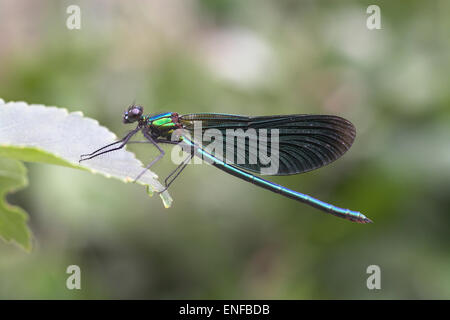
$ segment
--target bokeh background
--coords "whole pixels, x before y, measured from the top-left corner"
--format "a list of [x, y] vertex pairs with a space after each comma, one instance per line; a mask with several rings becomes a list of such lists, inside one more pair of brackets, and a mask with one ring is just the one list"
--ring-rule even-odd
[[[450, 298], [450, 82], [450, 2], [445, 0], [415, 1], [240, 1], [236, 0], [80, 1], [32, 1], [0, 0], [0, 97], [5, 100], [60, 106], [99, 120], [120, 137], [129, 129], [121, 123], [122, 110], [134, 100], [145, 106], [146, 111], [217, 112], [257, 115], [300, 113], [328, 113], [344, 116], [356, 125], [358, 134], [352, 149], [338, 161], [322, 169], [302, 175], [275, 178], [271, 180], [339, 206], [361, 211], [376, 222], [368, 226], [351, 223], [253, 186], [206, 165], [189, 167], [170, 189], [174, 202], [171, 209], [164, 209], [158, 197], [149, 198], [142, 187], [67, 168], [28, 163], [30, 186], [7, 199], [27, 210], [34, 235], [34, 251], [29, 254], [0, 241], [0, 298], [97, 299], [101, 298], [200, 299], [349, 299]], [[82, 290], [66, 290], [67, 265], [80, 265], [82, 273]], [[81, 7], [81, 31], [66, 28], [67, 7], [73, 3]], [[382, 30], [366, 29], [367, 8], [371, 4], [380, 5]], [[378, 265], [381, 269], [381, 290], [367, 290], [367, 266]], [[153, 149], [142, 146], [131, 147], [145, 163], [158, 153]], [[163, 178], [174, 167], [169, 156], [153, 169]]]

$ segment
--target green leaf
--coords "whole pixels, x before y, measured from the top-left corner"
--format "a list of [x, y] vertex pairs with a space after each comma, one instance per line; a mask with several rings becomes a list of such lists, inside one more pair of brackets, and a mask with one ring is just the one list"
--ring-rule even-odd
[[[85, 170], [118, 179], [124, 182], [132, 182], [143, 169], [143, 164], [124, 148], [84, 162], [78, 163], [81, 154], [88, 153], [117, 140], [116, 136], [106, 128], [99, 125], [97, 121], [83, 116], [81, 112], [74, 112], [70, 113], [64, 109], [39, 105], [29, 105], [23, 102], [13, 102], [5, 103], [0, 98], [0, 156], [30, 162], [38, 162], [58, 165]], [[161, 191], [165, 188], [160, 184], [155, 173], [148, 170], [137, 183], [145, 185], [150, 196], [155, 191]], [[8, 240], [12, 239], [27, 248], [23, 243], [24, 239], [23, 234], [20, 239], [14, 236], [4, 234], [0, 228], [0, 235]], [[171, 205], [172, 199], [166, 190], [160, 195], [166, 208]], [[1, 165], [0, 170], [5, 170]], [[2, 221], [0, 215], [0, 226]]]
[[0, 235], [5, 241], [9, 242], [14, 241], [27, 251], [31, 251], [31, 234], [26, 224], [27, 218], [27, 214], [19, 207], [9, 205], [4, 199], [7, 193], [19, 190], [27, 186], [28, 182], [26, 176], [26, 167], [19, 161], [10, 159], [0, 158]]

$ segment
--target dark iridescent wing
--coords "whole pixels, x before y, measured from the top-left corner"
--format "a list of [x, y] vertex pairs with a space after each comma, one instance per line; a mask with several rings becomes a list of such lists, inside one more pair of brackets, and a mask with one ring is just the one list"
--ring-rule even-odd
[[[245, 143], [237, 143], [233, 143], [233, 151], [224, 142], [223, 147], [222, 160], [226, 158], [227, 152], [234, 152], [234, 165], [249, 171], [260, 173], [264, 165], [258, 156], [256, 163], [247, 161], [243, 163], [236, 162], [238, 155], [246, 159], [255, 158], [254, 143], [260, 141], [267, 143], [267, 150], [271, 150], [271, 138], [270, 134], [265, 140], [258, 129], [278, 129], [279, 137], [279, 167], [275, 175], [286, 175], [302, 173], [316, 169], [328, 164], [342, 156], [351, 146], [355, 137], [355, 128], [351, 122], [338, 116], [328, 115], [288, 115], [252, 117], [226, 114], [203, 113], [201, 114], [190, 114], [181, 116], [180, 121], [191, 134], [194, 140], [194, 121], [201, 121], [203, 132], [208, 129], [216, 129], [220, 131], [225, 139], [227, 129], [243, 129], [242, 133], [238, 130], [236, 136], [245, 137]], [[247, 129], [255, 129], [256, 135], [244, 135]], [[203, 140], [201, 145], [206, 146], [212, 142]]]

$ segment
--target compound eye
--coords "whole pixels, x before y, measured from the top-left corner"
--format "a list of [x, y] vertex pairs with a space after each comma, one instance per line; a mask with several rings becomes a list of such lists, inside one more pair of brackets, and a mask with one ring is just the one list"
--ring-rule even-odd
[[134, 108], [129, 112], [131, 112], [133, 116], [137, 116], [140, 115], [140, 111], [141, 112], [139, 108]]

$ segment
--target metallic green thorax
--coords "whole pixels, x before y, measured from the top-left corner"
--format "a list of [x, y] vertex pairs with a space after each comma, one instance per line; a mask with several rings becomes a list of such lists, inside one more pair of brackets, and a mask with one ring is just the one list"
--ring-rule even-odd
[[167, 118], [160, 118], [162, 119], [154, 120], [152, 123], [152, 125], [157, 126], [171, 127], [175, 126], [175, 125], [172, 120], [173, 119]]
[[178, 113], [170, 113], [166, 113], [154, 115], [149, 115], [143, 116], [145, 121], [147, 125], [151, 130], [153, 132], [158, 132], [159, 136], [168, 137], [172, 134], [174, 130], [181, 127], [180, 123], [178, 121]]

